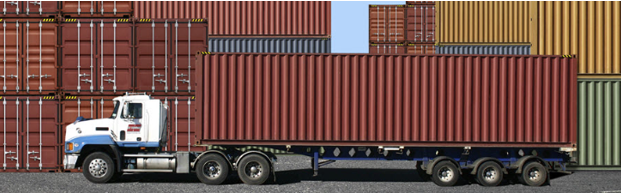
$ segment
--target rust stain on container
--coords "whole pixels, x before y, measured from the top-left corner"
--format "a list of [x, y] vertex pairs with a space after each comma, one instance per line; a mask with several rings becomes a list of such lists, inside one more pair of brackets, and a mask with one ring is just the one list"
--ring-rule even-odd
[[245, 54], [223, 53], [198, 57], [198, 71], [202, 76], [197, 87], [197, 119], [203, 144], [256, 145], [392, 145], [415, 146], [452, 146], [541, 147], [574, 147], [576, 141], [576, 115], [577, 77], [576, 59], [557, 56], [431, 55], [376, 55], [354, 54]]
[[133, 66], [132, 61], [133, 27], [132, 20], [128, 19], [72, 19], [68, 18], [63, 20], [60, 25], [61, 36], [60, 38], [61, 44], [60, 48], [61, 52], [60, 59], [62, 63], [61, 70], [62, 74], [61, 89], [67, 93], [75, 95], [89, 95], [96, 94], [113, 95], [122, 93], [128, 91], [133, 91], [132, 82], [132, 70]]
[[436, 10], [434, 5], [407, 5], [407, 27], [406, 25], [407, 33], [407, 41], [410, 43], [435, 43], [435, 28], [436, 30], [435, 21]]
[[142, 92], [158, 95], [183, 94], [188, 95], [193, 94], [195, 82], [194, 71], [194, 55], [198, 52], [203, 52], [207, 51], [207, 24], [206, 19], [147, 19], [138, 19], [135, 29], [135, 64], [136, 90]]
[[406, 33], [405, 29], [406, 27], [406, 10], [405, 5], [369, 5], [369, 38], [370, 42], [375, 43], [402, 43], [405, 41]]
[[209, 18], [209, 35], [243, 36], [321, 36], [325, 37], [331, 35], [331, 2], [327, 1], [315, 1], [311, 2], [295, 1], [268, 1], [264, 2], [250, 1], [203, 1], [199, 2], [179, 1], [170, 2], [164, 1], [134, 1], [134, 17], [139, 18], [162, 19], [181, 18], [187, 19], [198, 18]]
[[133, 6], [134, 2], [130, 1], [61, 1], [59, 7], [60, 5], [60, 11], [62, 16], [66, 18], [74, 18], [97, 17], [99, 18], [103, 17], [108, 18], [114, 17], [119, 18], [128, 18], [132, 17], [133, 11]]
[[56, 19], [33, 19], [26, 18], [22, 19], [3, 19], [1, 22], [0, 36], [2, 36], [2, 44], [0, 54], [0, 72], [4, 77], [0, 81], [1, 89], [4, 94], [17, 95], [22, 95], [45, 94], [54, 93], [57, 89], [57, 62], [56, 58], [57, 50], [57, 33], [58, 25]]
[[58, 121], [59, 107], [58, 100], [52, 96], [7, 96], [0, 99], [3, 103], [3, 109], [0, 113], [2, 129], [3, 130], [0, 134], [0, 140], [2, 140], [7, 153], [3, 162], [7, 166], [0, 169], [0, 172], [50, 172], [58, 171], [61, 161], [58, 153], [60, 150], [58, 145], [59, 135]]
[[3, 1], [0, 5], [2, 12], [2, 18], [15, 18], [48, 17], [54, 18], [59, 12], [59, 2], [55, 1]]
[[407, 53], [406, 48], [407, 47], [403, 44], [370, 44], [369, 49], [369, 53], [372, 54], [403, 54]]

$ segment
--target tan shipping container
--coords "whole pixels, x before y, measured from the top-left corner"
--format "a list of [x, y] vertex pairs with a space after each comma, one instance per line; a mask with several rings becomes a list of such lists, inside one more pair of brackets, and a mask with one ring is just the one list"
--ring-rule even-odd
[[532, 43], [531, 55], [578, 55], [578, 74], [585, 75], [621, 74], [621, 2], [582, 2], [437, 2], [438, 14], [437, 38], [438, 42], [468, 42], [472, 43], [517, 42]]

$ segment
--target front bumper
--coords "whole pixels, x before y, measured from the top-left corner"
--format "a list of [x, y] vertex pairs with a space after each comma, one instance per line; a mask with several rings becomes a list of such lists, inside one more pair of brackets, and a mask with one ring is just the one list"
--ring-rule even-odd
[[64, 169], [76, 169], [76, 163], [79, 156], [79, 154], [66, 154], [64, 157], [63, 161]]

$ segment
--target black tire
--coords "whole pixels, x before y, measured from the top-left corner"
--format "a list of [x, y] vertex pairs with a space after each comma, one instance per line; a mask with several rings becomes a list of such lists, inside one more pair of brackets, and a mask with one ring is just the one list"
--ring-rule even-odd
[[94, 183], [105, 183], [109, 182], [118, 176], [115, 169], [115, 164], [112, 159], [108, 154], [101, 152], [94, 152], [86, 157], [83, 163], [83, 174], [86, 178], [88, 180]]
[[196, 174], [199, 180], [204, 183], [210, 185], [217, 185], [221, 184], [226, 180], [228, 176], [230, 171], [229, 167], [229, 163], [222, 156], [215, 154], [208, 154], [201, 157], [197, 164], [195, 168]]
[[525, 185], [532, 186], [542, 186], [546, 181], [548, 177], [548, 172], [547, 170], [541, 163], [537, 162], [530, 162], [526, 164], [523, 167], [522, 173], [518, 175], [518, 177], [519, 181]]
[[476, 180], [480, 185], [485, 186], [496, 186], [500, 184], [502, 182], [503, 178], [503, 172], [501, 166], [497, 163], [493, 161], [487, 161], [480, 165], [477, 170], [476, 176]]
[[448, 161], [442, 161], [438, 163], [433, 167], [433, 172], [431, 178], [434, 183], [439, 186], [454, 186], [458, 181], [460, 177], [460, 173], [457, 167], [452, 162]]
[[238, 173], [239, 177], [244, 183], [252, 185], [259, 185], [264, 183], [269, 178], [271, 171], [271, 166], [269, 162], [263, 156], [256, 154], [252, 154], [246, 156], [242, 158], [238, 167]]

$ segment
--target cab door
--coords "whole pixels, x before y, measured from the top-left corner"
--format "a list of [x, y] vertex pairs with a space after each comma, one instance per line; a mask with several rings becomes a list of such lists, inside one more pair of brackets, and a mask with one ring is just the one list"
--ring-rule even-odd
[[126, 102], [123, 106], [121, 113], [120, 119], [116, 119], [116, 127], [119, 131], [119, 139], [116, 143], [120, 146], [125, 147], [137, 147], [144, 146], [146, 140], [143, 134], [147, 131], [143, 124], [144, 107], [144, 103], [132, 102]]

